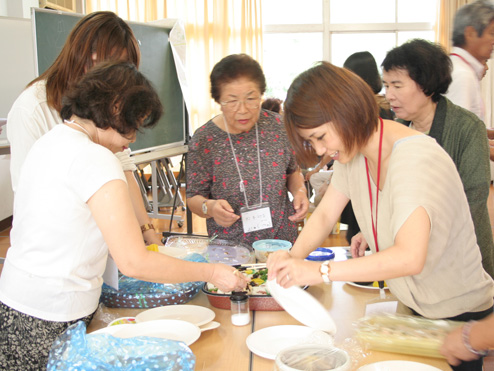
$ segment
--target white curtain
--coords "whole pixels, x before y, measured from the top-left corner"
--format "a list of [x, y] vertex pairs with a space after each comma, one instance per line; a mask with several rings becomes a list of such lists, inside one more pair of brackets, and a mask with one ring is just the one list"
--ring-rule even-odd
[[86, 9], [88, 13], [99, 10], [111, 10], [125, 20], [144, 22], [167, 18], [181, 19], [184, 25], [186, 40], [186, 76], [189, 89], [189, 104], [190, 126], [195, 130], [221, 111], [218, 106], [210, 97], [209, 74], [216, 63], [225, 56], [236, 53], [245, 53], [250, 55], [262, 65], [262, 33], [261, 0], [86, 0]]

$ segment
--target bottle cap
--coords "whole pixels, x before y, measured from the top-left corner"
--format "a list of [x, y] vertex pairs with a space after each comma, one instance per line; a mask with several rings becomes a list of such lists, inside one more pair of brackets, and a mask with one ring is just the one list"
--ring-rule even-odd
[[230, 300], [233, 302], [238, 302], [248, 300], [249, 297], [246, 293], [242, 292], [233, 292], [231, 296], [230, 295]]

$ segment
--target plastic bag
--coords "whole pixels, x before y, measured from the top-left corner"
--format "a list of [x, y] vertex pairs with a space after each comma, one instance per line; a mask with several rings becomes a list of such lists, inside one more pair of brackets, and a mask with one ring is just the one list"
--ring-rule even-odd
[[114, 337], [108, 334], [86, 334], [86, 328], [84, 322], [80, 321], [67, 329], [63, 334], [58, 337], [52, 346], [48, 360], [47, 371], [58, 371], [62, 370], [73, 371], [89, 370], [108, 371], [131, 371], [153, 369], [163, 371], [194, 371], [195, 357], [191, 350], [183, 342], [149, 337], [137, 337], [124, 339]]
[[[168, 284], [156, 283], [138, 280], [134, 278], [123, 275], [119, 278], [119, 291], [107, 285], [103, 284], [100, 300], [105, 306], [112, 308], [139, 308], [143, 309], [159, 307], [164, 305], [185, 304], [197, 295], [204, 283], [199, 281], [197, 282], [189, 282], [173, 284]], [[207, 261], [203, 256], [194, 253], [185, 257], [184, 260], [207, 263]]]
[[275, 371], [297, 370], [304, 371], [326, 371], [330, 370], [341, 371], [349, 371], [351, 366], [351, 361], [347, 353], [340, 349], [331, 346], [318, 344], [304, 344], [282, 349], [277, 355], [275, 361]]
[[445, 320], [433, 320], [415, 316], [383, 313], [362, 318], [354, 323], [356, 330], [356, 337], [365, 348], [381, 351], [439, 358], [444, 358], [439, 351], [446, 335], [462, 323]]

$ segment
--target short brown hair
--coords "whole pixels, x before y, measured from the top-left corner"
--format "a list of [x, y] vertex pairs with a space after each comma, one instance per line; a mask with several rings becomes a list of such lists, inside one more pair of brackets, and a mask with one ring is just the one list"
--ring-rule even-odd
[[350, 71], [333, 65], [327, 62], [319, 62], [317, 65], [302, 73], [293, 81], [287, 93], [287, 97], [284, 104], [284, 122], [290, 140], [296, 152], [299, 162], [304, 165], [313, 164], [317, 156], [298, 133], [296, 129], [308, 129], [315, 128], [330, 122], [334, 125], [336, 131], [340, 137], [347, 150], [351, 151], [355, 146], [362, 147], [376, 130], [378, 124], [379, 110], [373, 93], [369, 85], [358, 76]]

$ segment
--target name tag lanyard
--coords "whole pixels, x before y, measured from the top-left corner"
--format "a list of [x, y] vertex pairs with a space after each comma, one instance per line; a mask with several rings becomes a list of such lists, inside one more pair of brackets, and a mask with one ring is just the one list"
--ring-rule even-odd
[[[241, 173], [236, 154], [226, 120], [223, 115], [223, 119], [230, 144], [235, 163], [240, 180], [239, 185], [240, 190], [244, 195], [246, 207], [249, 208], [249, 205], [246, 193], [244, 182]], [[262, 188], [262, 176], [260, 156], [259, 141], [257, 121], [255, 125], [256, 135], [256, 142], [258, 162], [259, 182], [260, 195], [260, 199], [259, 206], [263, 205], [262, 204], [262, 195], [263, 197]]]
[[[383, 133], [383, 121], [380, 117], [380, 124], [381, 128], [379, 144], [378, 164], [377, 175], [376, 205], [375, 222], [374, 224], [373, 207], [373, 201], [370, 176], [367, 157], [365, 160], [366, 170], [367, 176], [368, 186], [370, 201], [371, 217], [372, 223], [372, 227], [376, 250], [376, 252], [380, 252], [379, 251], [377, 236], [377, 231], [378, 209], [378, 201], [380, 180], [381, 164], [382, 147]], [[384, 281], [379, 281], [380, 295], [384, 298]]]
[[[472, 65], [472, 64], [467, 61], [464, 57], [456, 53], [451, 53], [450, 56], [455, 56], [459, 58], [466, 64], [470, 67], [476, 76], [477, 76], [477, 73], [475, 69]], [[485, 112], [485, 109], [483, 100], [481, 100], [481, 113], [484, 117]]]
[[235, 163], [240, 180], [239, 186], [240, 190], [244, 195], [246, 206], [240, 208], [240, 212], [243, 226], [244, 233], [248, 233], [265, 229], [272, 228], [272, 219], [269, 204], [262, 202], [263, 193], [262, 192], [262, 174], [260, 156], [258, 128], [257, 121], [255, 125], [256, 132], [258, 165], [260, 198], [259, 205], [249, 206], [244, 183], [233, 144], [224, 115], [223, 118], [224, 121]]

